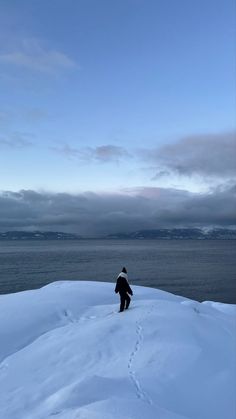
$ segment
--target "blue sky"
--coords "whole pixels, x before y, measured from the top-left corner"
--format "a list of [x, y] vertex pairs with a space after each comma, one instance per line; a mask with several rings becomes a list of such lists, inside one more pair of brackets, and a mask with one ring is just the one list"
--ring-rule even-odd
[[[235, 66], [235, 2], [231, 0], [168, 1], [160, 0], [77, 0], [14, 0], [0, 2], [0, 23], [1, 29], [0, 52], [0, 89], [1, 93], [0, 114], [0, 190], [16, 192], [23, 189], [51, 193], [80, 194], [86, 192], [117, 194], [129, 190], [131, 194], [139, 188], [160, 188], [187, 191], [191, 193], [209, 193], [213, 186], [231, 185], [236, 176], [227, 169], [233, 165], [231, 158], [235, 143]], [[226, 165], [222, 169], [221, 148]], [[202, 166], [217, 168], [207, 172]], [[211, 153], [213, 149], [215, 154], [212, 163]]]

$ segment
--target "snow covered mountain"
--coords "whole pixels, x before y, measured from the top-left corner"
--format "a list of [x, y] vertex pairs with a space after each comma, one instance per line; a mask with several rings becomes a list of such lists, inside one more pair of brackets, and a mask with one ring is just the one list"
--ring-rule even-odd
[[171, 240], [236, 240], [236, 230], [223, 228], [202, 229], [198, 228], [174, 228], [172, 229], [156, 229], [142, 230], [136, 231], [129, 233], [122, 233], [110, 234], [105, 238], [112, 239], [148, 239]]
[[236, 377], [236, 339], [235, 335], [236, 315], [236, 306], [211, 302], [200, 303], [155, 289], [133, 286], [134, 295], [130, 309], [118, 314], [118, 298], [114, 291], [114, 284], [93, 282], [57, 282], [36, 290], [0, 296], [0, 389], [0, 418], [5, 419], [45, 419], [49, 418], [68, 419], [235, 419], [236, 411], [235, 399]]
[[69, 233], [60, 232], [40, 231], [31, 231], [33, 232], [25, 231], [9, 231], [5, 232], [0, 232], [0, 241], [3, 240], [38, 240], [76, 240], [82, 238], [78, 235]]

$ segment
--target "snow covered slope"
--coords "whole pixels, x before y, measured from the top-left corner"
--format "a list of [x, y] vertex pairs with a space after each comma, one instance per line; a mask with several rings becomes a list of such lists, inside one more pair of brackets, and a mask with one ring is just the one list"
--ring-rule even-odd
[[130, 309], [118, 314], [118, 297], [114, 293], [114, 284], [91, 282], [56, 282], [38, 290], [0, 296], [0, 419], [44, 419], [48, 418], [69, 419], [236, 419], [235, 397], [236, 381], [236, 341], [235, 336], [236, 306], [209, 302], [200, 303], [157, 290], [143, 287], [133, 287], [134, 295]]

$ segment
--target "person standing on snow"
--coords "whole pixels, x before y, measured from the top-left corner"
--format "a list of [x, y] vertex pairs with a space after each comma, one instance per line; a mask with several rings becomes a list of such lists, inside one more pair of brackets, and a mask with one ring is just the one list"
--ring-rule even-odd
[[120, 295], [120, 312], [123, 312], [125, 307], [125, 309], [128, 309], [131, 299], [129, 295], [127, 294], [133, 295], [133, 293], [130, 287], [128, 282], [128, 278], [127, 271], [125, 267], [123, 267], [122, 271], [118, 276], [115, 289], [115, 293], [119, 293]]

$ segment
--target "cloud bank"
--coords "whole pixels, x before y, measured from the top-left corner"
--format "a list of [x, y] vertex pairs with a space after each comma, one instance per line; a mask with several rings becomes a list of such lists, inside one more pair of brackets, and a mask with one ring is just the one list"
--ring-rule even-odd
[[[18, 192], [7, 191], [0, 193], [0, 230], [4, 231], [12, 229], [41, 230], [59, 230], [67, 232], [73, 232], [86, 236], [96, 236], [122, 232], [131, 232], [136, 230], [181, 227], [232, 227], [236, 225], [236, 167], [235, 163], [236, 147], [236, 139], [233, 133], [227, 134], [198, 136], [182, 139], [176, 143], [150, 150], [142, 150], [141, 160], [147, 162], [152, 161], [153, 170], [159, 170], [162, 176], [176, 176], [190, 177], [201, 176], [206, 184], [209, 179], [212, 179], [204, 192], [195, 192], [179, 187], [146, 187], [123, 189], [113, 193], [100, 193], [88, 192], [77, 194], [40, 192], [32, 190], [22, 190]], [[104, 145], [96, 147], [74, 148], [66, 146], [55, 150], [67, 157], [90, 163], [101, 163], [116, 162], [134, 156], [125, 148], [112, 145]], [[28, 145], [24, 138], [16, 137], [12, 141], [0, 140], [1, 146], [22, 147]]]
[[227, 226], [231, 227], [236, 224], [235, 206], [236, 202], [236, 185], [227, 189], [219, 188], [207, 194], [194, 194], [186, 191], [160, 188], [137, 188], [128, 190], [115, 194], [98, 194], [90, 192], [74, 195], [63, 193], [56, 194], [29, 190], [24, 190], [17, 192], [2, 192], [0, 196], [0, 231], [16, 229], [29, 230], [59, 230], [67, 232], [74, 232], [86, 236], [96, 236], [120, 232], [129, 232], [142, 229], [166, 228], [175, 227], [207, 227], [214, 226], [223, 227]]

